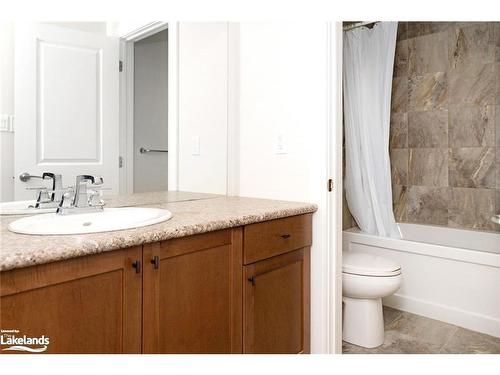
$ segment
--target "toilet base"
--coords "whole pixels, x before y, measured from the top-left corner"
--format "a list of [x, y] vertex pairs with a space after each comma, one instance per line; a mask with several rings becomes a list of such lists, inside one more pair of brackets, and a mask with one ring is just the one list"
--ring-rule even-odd
[[355, 345], [367, 348], [374, 348], [383, 344], [384, 340], [384, 325], [382, 305], [382, 298], [370, 299], [362, 299], [343, 297], [344, 306], [343, 317], [343, 340]]

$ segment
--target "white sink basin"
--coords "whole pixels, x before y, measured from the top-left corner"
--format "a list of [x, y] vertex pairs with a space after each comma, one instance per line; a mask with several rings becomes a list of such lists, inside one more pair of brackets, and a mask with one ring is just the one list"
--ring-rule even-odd
[[36, 201], [34, 200], [28, 200], [26, 201], [20, 201], [4, 202], [0, 203], [0, 215], [29, 215], [45, 213], [54, 212], [56, 211], [56, 208], [44, 208], [38, 209], [34, 208]]
[[60, 235], [83, 234], [121, 230], [142, 227], [162, 222], [170, 219], [172, 215], [170, 211], [156, 208], [148, 208], [130, 207], [128, 208], [106, 208], [101, 212], [66, 215], [61, 215], [54, 213], [32, 216], [19, 219], [9, 224], [8, 229], [13, 232], [24, 234], [39, 235]]

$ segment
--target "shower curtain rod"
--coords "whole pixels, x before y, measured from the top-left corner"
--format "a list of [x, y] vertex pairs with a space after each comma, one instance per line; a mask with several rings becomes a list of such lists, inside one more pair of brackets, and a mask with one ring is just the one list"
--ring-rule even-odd
[[360, 22], [347, 26], [346, 25], [343, 29], [343, 31], [348, 31], [357, 28], [377, 23], [381, 21], [370, 21], [368, 22]]

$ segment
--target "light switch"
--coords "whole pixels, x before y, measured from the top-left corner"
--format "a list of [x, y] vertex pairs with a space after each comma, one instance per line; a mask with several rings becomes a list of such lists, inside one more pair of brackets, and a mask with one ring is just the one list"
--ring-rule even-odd
[[13, 132], [14, 130], [14, 116], [12, 115], [11, 115], [4, 114], [0, 115], [0, 131], [5, 132]]
[[287, 146], [286, 139], [285, 135], [283, 133], [279, 133], [276, 135], [275, 146], [275, 154], [287, 154], [288, 152]]
[[192, 155], [195, 156], [199, 156], [200, 154], [200, 138], [199, 136], [196, 136], [192, 137]]

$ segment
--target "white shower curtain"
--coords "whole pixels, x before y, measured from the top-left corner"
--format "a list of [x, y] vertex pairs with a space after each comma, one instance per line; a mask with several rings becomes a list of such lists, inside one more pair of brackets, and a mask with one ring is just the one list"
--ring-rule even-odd
[[400, 233], [393, 214], [390, 160], [389, 155], [389, 139], [392, 75], [394, 62], [397, 26], [397, 22], [380, 22], [371, 29], [361, 27], [344, 32], [343, 69], [345, 146], [346, 156], [346, 174], [345, 179], [346, 197], [350, 211], [363, 232], [388, 237], [401, 238]]

